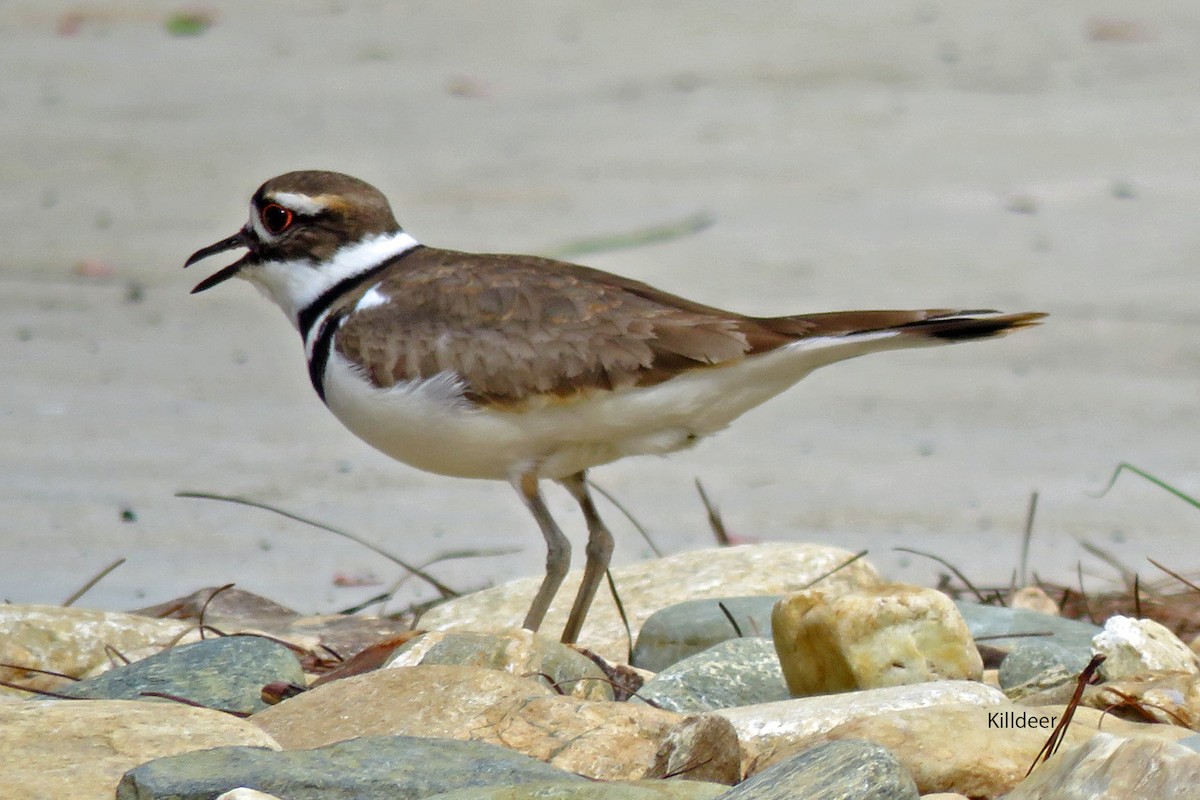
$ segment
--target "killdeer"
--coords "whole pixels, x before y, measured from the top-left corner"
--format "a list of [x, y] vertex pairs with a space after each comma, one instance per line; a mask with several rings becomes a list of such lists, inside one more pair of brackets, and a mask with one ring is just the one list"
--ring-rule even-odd
[[561, 483], [581, 506], [588, 530], [584, 576], [561, 639], [574, 643], [610, 559], [613, 543], [584, 481], [587, 469], [633, 454], [666, 454], [692, 445], [826, 364], [877, 351], [986, 338], [1038, 323], [1044, 314], [954, 310], [854, 311], [762, 318], [722, 310], [678, 297], [636, 281], [578, 265], [533, 256], [466, 253], [423, 246], [399, 226], [383, 193], [359, 179], [328, 171], [296, 171], [267, 180], [251, 197], [248, 222], [234, 235], [192, 253], [185, 266], [228, 250], [245, 248], [244, 256], [195, 285], [195, 294], [236, 276], [248, 279], [280, 307], [302, 336], [311, 382], [321, 400], [351, 432], [389, 456], [421, 469], [451, 476], [508, 480], [535, 518], [547, 545], [546, 573], [523, 624], [536, 631], [569, 568], [570, 546], [542, 500], [539, 483], [546, 478]]

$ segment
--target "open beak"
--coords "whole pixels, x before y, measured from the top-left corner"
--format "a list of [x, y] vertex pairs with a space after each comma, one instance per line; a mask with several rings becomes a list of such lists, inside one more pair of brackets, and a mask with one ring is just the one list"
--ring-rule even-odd
[[[184, 267], [188, 267], [199, 261], [219, 253], [238, 248], [249, 247], [251, 241], [245, 227], [233, 235], [206, 247], [199, 249], [186, 260]], [[243, 258], [220, 270], [202, 281], [191, 290], [192, 294], [204, 291], [213, 287], [236, 275], [244, 265], [246, 258]]]

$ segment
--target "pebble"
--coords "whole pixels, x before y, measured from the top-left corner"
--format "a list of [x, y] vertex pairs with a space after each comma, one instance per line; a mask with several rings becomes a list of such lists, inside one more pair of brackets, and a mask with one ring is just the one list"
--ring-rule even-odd
[[243, 747], [221, 747], [153, 760], [129, 770], [120, 781], [115, 800], [206, 800], [238, 787], [249, 787], [290, 800], [326, 800], [342, 797], [364, 800], [394, 800], [401, 797], [424, 797], [469, 786], [510, 785], [539, 781], [583, 782], [582, 778], [519, 753], [480, 742], [398, 736], [365, 736], [316, 749], [277, 751]]
[[764, 595], [702, 599], [673, 604], [651, 614], [639, 631], [631, 662], [635, 666], [658, 673], [683, 659], [703, 651], [721, 642], [740, 637], [771, 636], [771, 610], [782, 595]]
[[664, 709], [681, 713], [702, 713], [710, 710], [786, 700], [790, 697], [772, 639], [765, 637], [746, 637], [726, 640], [679, 662], [658, 673], [639, 690], [635, 699]]
[[1200, 671], [1197, 655], [1167, 628], [1154, 620], [1133, 618], [1117, 615], [1107, 620], [1102, 631], [1091, 640], [1093, 653], [1104, 655], [1107, 659], [1099, 667], [1100, 676], [1108, 680], [1131, 677], [1151, 672], [1178, 670], [1194, 674]]
[[[797, 590], [833, 571], [818, 584], [832, 592], [878, 584], [878, 572], [862, 558], [854, 561], [851, 552], [817, 544], [764, 543], [693, 551], [612, 568], [612, 574], [633, 630], [637, 632], [652, 613], [669, 605], [690, 600], [731, 596], [783, 594]], [[520, 626], [542, 578], [536, 577], [507, 583], [438, 605], [420, 618], [419, 627], [430, 629], [506, 630]], [[610, 661], [628, 662], [631, 642], [610, 593], [603, 588], [596, 596], [579, 642]], [[567, 577], [541, 628], [550, 635], [562, 629], [582, 572], [576, 569]]]
[[1014, 591], [1009, 599], [1009, 606], [1014, 609], [1021, 609], [1052, 616], [1058, 616], [1061, 611], [1058, 604], [1039, 586], [1029, 585]]
[[613, 691], [606, 675], [593, 661], [577, 651], [550, 638], [521, 629], [498, 633], [459, 631], [434, 631], [413, 639], [399, 649], [388, 663], [388, 668], [435, 664], [484, 667], [502, 671], [518, 676], [537, 676], [566, 695], [593, 700], [613, 700]]
[[112, 797], [124, 772], [152, 759], [231, 744], [278, 750], [273, 739], [252, 723], [224, 713], [177, 704], [151, 703], [123, 700], [64, 701], [35, 700], [0, 704], [0, 780], [5, 798], [52, 798], [56, 800], [93, 800]]
[[689, 717], [639, 704], [590, 701], [558, 695], [532, 678], [520, 678], [501, 671], [475, 667], [426, 665], [382, 670], [329, 683], [295, 696], [252, 718], [286, 748], [308, 748], [365, 735], [405, 735], [474, 740], [500, 745], [597, 780], [628, 780], [663, 776], [683, 769], [693, 779], [732, 783], [740, 777], [741, 751], [732, 725], [716, 715]]
[[74, 698], [89, 698], [170, 701], [144, 695], [149, 692], [167, 695], [218, 710], [249, 714], [267, 708], [261, 697], [262, 686], [277, 681], [304, 686], [305, 677], [298, 660], [288, 648], [276, 642], [256, 636], [214, 637], [203, 641], [171, 648], [64, 688], [60, 692]]
[[1081, 746], [1061, 751], [1037, 769], [1007, 796], [1004, 800], [1158, 800], [1162, 798], [1196, 798], [1200, 793], [1200, 754], [1179, 744], [1146, 738], [1127, 739], [1100, 732]]
[[906, 709], [957, 703], [981, 705], [998, 705], [1007, 703], [1006, 697], [998, 690], [979, 683], [962, 681], [935, 682], [797, 699], [714, 711], [732, 723], [745, 752], [744, 772], [750, 774], [779, 759], [779, 752], [795, 753], [801, 742], [808, 744], [810, 737], [826, 732], [850, 720]]
[[1075, 680], [1078, 675], [1090, 662], [1091, 652], [1078, 648], [1068, 648], [1053, 640], [1031, 639], [1010, 652], [1001, 663], [998, 673], [999, 685], [1011, 699], [1015, 699]]
[[792, 695], [799, 696], [902, 685], [937, 680], [980, 680], [984, 666], [966, 624], [949, 597], [937, 590], [902, 584], [891, 584], [842, 594], [831, 594], [821, 589], [811, 589], [788, 595], [775, 606], [772, 620], [775, 644], [786, 681]]
[[887, 749], [867, 741], [840, 741], [822, 744], [801, 752], [746, 780], [722, 796], [722, 800], [838, 800], [848, 797], [857, 800], [918, 800], [918, 790], [910, 774]]

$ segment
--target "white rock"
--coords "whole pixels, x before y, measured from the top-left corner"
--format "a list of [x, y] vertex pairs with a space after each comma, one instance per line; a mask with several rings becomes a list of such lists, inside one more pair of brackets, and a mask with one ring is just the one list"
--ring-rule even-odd
[[1102, 654], [1107, 658], [1100, 668], [1101, 675], [1108, 680], [1130, 677], [1156, 671], [1182, 671], [1194, 674], [1200, 672], [1200, 662], [1194, 652], [1168, 629], [1159, 623], [1148, 619], [1138, 619], [1116, 615], [1107, 620], [1103, 631], [1092, 638], [1093, 654]]

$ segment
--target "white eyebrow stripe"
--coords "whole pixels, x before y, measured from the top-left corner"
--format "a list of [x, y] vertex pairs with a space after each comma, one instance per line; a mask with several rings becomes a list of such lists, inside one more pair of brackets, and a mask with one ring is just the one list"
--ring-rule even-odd
[[329, 207], [327, 203], [323, 201], [321, 196], [315, 197], [293, 192], [275, 192], [267, 196], [267, 200], [275, 202], [287, 208], [304, 215], [315, 215], [325, 210]]

